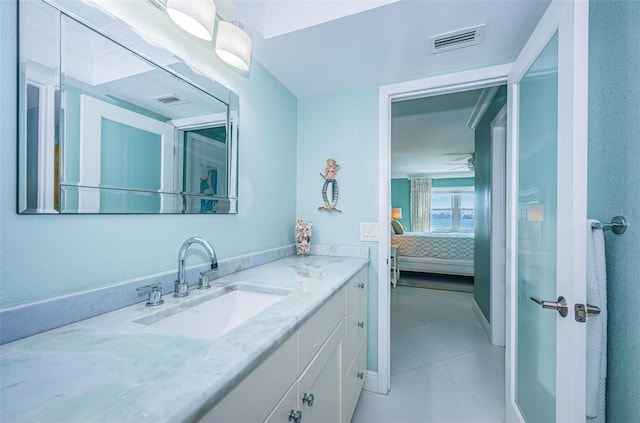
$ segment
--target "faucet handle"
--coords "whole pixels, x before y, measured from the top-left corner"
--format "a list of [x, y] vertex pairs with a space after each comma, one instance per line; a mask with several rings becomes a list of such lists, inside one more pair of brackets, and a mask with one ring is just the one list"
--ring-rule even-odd
[[199, 278], [199, 284], [198, 289], [207, 289], [211, 288], [211, 279], [212, 281], [214, 275], [217, 271], [217, 264], [216, 262], [216, 266], [209, 270], [201, 272]]
[[198, 285], [198, 289], [202, 290], [211, 288], [211, 286], [209, 278], [206, 272], [201, 272], [199, 278]]
[[152, 284], [144, 286], [137, 288], [137, 292], [149, 291], [149, 295], [148, 300], [145, 305], [148, 307], [158, 306], [164, 303], [164, 300], [160, 297], [162, 297], [161, 283]]
[[182, 283], [178, 280], [175, 281], [174, 292], [174, 297], [179, 298], [184, 297], [189, 295], [188, 286], [187, 282], [182, 282]]

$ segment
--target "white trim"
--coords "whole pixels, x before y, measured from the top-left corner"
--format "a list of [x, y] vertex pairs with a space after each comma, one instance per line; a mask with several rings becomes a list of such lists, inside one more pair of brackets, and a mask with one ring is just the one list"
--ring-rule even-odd
[[[54, 181], [55, 159], [54, 138], [55, 128], [57, 123], [55, 119], [55, 97], [58, 75], [56, 71], [41, 64], [27, 60], [25, 64], [25, 80], [21, 88], [24, 92], [23, 111], [23, 137], [20, 148], [25, 148], [24, 154], [20, 154], [22, 162], [20, 167], [21, 171], [20, 178], [23, 182], [26, 189], [27, 162], [37, 161], [37, 181], [38, 181], [36, 206], [37, 212], [54, 213], [58, 212], [54, 207], [55, 190]], [[27, 100], [26, 102], [28, 86], [36, 87], [39, 91], [38, 136], [38, 150], [37, 157], [27, 157], [26, 150]], [[26, 190], [19, 190], [19, 206], [26, 205]]]
[[491, 329], [490, 334], [491, 344], [499, 346], [505, 346], [505, 295], [506, 287], [505, 264], [505, 247], [506, 243], [505, 226], [505, 216], [506, 162], [507, 106], [506, 103], [491, 123], [491, 143], [492, 155], [491, 184], [491, 234], [490, 271], [491, 277], [490, 288], [491, 320], [490, 325]]
[[515, 402], [515, 365], [516, 361], [515, 350], [512, 345], [516, 333], [515, 314], [515, 303], [517, 299], [515, 293], [514, 285], [517, 280], [516, 258], [517, 236], [517, 216], [518, 204], [517, 192], [518, 176], [514, 165], [517, 159], [517, 148], [513, 145], [513, 141], [518, 123], [518, 118], [513, 105], [518, 104], [519, 98], [518, 93], [513, 91], [512, 86], [507, 87], [507, 103], [510, 112], [507, 117], [508, 138], [506, 148], [506, 252], [505, 260], [506, 272], [505, 333], [505, 422], [525, 422], [524, 418]]
[[488, 87], [483, 89], [467, 121], [467, 125], [470, 129], [475, 130], [478, 124], [484, 115], [487, 109], [491, 103], [493, 99], [499, 88], [497, 85], [492, 87]]
[[373, 371], [371, 370], [367, 370], [367, 373], [364, 384], [363, 389], [364, 390], [375, 393], [379, 392], [378, 391], [378, 372]]
[[475, 192], [475, 187], [473, 186], [453, 186], [451, 187], [432, 187], [432, 192], [449, 192], [453, 193], [470, 192]]
[[54, 137], [56, 124], [55, 119], [55, 93], [56, 87], [52, 85], [37, 86], [40, 89], [38, 143], [38, 192], [37, 209], [49, 212], [56, 212], [54, 205], [55, 192], [56, 188], [54, 185], [55, 161], [55, 141]]
[[387, 229], [390, 225], [390, 185], [391, 177], [390, 166], [391, 148], [390, 135], [391, 123], [390, 119], [391, 101], [401, 100], [470, 90], [497, 85], [505, 84], [512, 63], [458, 72], [388, 85], [379, 88], [379, 216], [380, 228], [385, 229], [379, 231], [380, 237], [378, 248], [378, 386], [377, 393], [387, 393], [390, 388], [390, 276], [388, 264], [390, 253], [390, 235]]
[[197, 129], [214, 125], [220, 125], [218, 126], [226, 125], [227, 121], [227, 113], [220, 113], [212, 114], [190, 117], [180, 119], [176, 119], [168, 121], [167, 123], [172, 125], [176, 128], [180, 130]]
[[492, 335], [491, 325], [490, 324], [474, 298], [472, 305], [472, 309], [474, 313], [486, 335], [490, 338]]
[[378, 338], [377, 388], [371, 391], [381, 394], [387, 394], [390, 388], [390, 258], [390, 233], [388, 229], [391, 224], [391, 201], [390, 194], [391, 172], [390, 160], [391, 154], [390, 134], [391, 106], [391, 94], [386, 92], [384, 87], [380, 87], [379, 98], [379, 200], [378, 210], [380, 226], [378, 232], [379, 236], [378, 249]]

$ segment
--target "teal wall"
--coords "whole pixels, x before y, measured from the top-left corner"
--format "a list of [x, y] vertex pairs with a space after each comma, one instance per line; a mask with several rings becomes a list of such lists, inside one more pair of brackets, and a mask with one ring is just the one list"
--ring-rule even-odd
[[591, 1], [590, 6], [589, 67], [589, 141], [588, 216], [608, 223], [614, 215], [623, 214], [629, 221], [627, 232], [621, 236], [605, 232], [608, 292], [608, 353], [607, 422], [640, 422], [640, 290], [640, 261], [637, 256], [640, 249], [640, 143], [640, 37], [638, 30], [640, 22], [640, 1]]
[[[407, 231], [411, 231], [410, 191], [410, 180], [407, 178], [393, 178], [391, 181], [391, 200], [392, 208], [402, 208], [403, 218], [399, 220], [401, 224], [407, 227]], [[463, 187], [474, 186], [476, 180], [472, 177], [467, 178], [452, 178], [432, 179], [432, 187]]]
[[491, 177], [492, 167], [491, 122], [506, 103], [506, 86], [502, 86], [496, 94], [476, 128], [475, 133], [475, 225], [474, 258], [474, 295], [476, 302], [486, 318], [490, 323], [491, 315], [490, 305], [491, 293], [490, 253], [491, 249], [491, 187], [492, 181]]
[[437, 188], [462, 187], [475, 186], [475, 178], [471, 177], [466, 178], [452, 178], [432, 179], [432, 187]]
[[[375, 87], [340, 93], [299, 99], [298, 104], [297, 198], [297, 217], [313, 222], [312, 243], [363, 246], [369, 247], [371, 263], [369, 268], [368, 369], [377, 370], [377, 309], [378, 281], [377, 242], [359, 242], [359, 222], [378, 222], [378, 89]], [[321, 193], [323, 180], [320, 174], [324, 172], [327, 157], [335, 159], [341, 167], [335, 176], [339, 186], [339, 199], [337, 206], [343, 213], [319, 211], [317, 207], [323, 205]]]
[[407, 231], [411, 231], [411, 222], [410, 199], [410, 180], [406, 178], [395, 178], [391, 180], [391, 208], [402, 208], [402, 219], [398, 219], [401, 224], [407, 228]]
[[[148, 37], [167, 47], [195, 65], [201, 71], [216, 78], [240, 95], [239, 178], [239, 214], [232, 215], [16, 215], [16, 95], [16, 1], [0, 1], [0, 99], [0, 275], [0, 308], [64, 294], [115, 284], [124, 280], [176, 269], [177, 252], [182, 242], [190, 236], [199, 235], [209, 240], [222, 258], [293, 244], [293, 227], [296, 216], [296, 167], [297, 99], [272, 76], [258, 61], [254, 60], [249, 76], [234, 71], [219, 60], [208, 43], [199, 41], [178, 29], [159, 9], [147, 2], [108, 2], [110, 8]], [[187, 266], [206, 261], [204, 256], [194, 252], [188, 259]], [[320, 177], [314, 172], [318, 180], [314, 180], [319, 199]]]

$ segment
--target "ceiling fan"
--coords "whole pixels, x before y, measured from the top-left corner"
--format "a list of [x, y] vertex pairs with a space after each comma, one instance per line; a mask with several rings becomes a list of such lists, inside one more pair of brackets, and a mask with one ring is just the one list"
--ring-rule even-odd
[[[464, 153], [460, 154], [452, 153], [447, 153], [450, 154], [462, 155], [463, 157], [453, 160], [453, 162], [458, 162], [466, 159], [466, 163], [457, 167], [450, 169], [452, 170], [467, 169], [472, 172], [476, 171], [475, 170], [475, 153]], [[455, 165], [459, 163], [445, 163], [449, 165]]]

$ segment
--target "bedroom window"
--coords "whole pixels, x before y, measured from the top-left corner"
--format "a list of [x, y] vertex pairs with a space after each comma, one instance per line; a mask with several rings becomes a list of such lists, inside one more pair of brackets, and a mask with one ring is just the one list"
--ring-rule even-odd
[[434, 189], [431, 194], [431, 211], [430, 224], [431, 232], [473, 232], [475, 227], [475, 193], [472, 191], [463, 191], [448, 189], [443, 191]]

